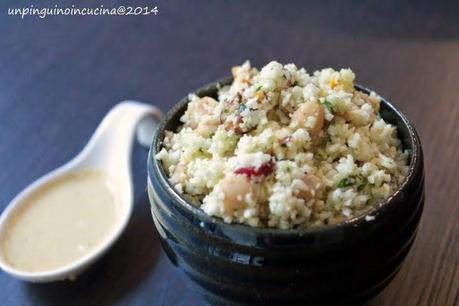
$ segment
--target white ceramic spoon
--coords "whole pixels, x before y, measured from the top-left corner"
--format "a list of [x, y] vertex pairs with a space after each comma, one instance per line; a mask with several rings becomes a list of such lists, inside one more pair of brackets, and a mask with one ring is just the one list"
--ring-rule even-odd
[[121, 212], [116, 224], [109, 238], [104, 241], [88, 254], [69, 265], [55, 270], [43, 272], [25, 272], [17, 269], [7, 262], [0, 246], [0, 268], [9, 274], [21, 280], [35, 282], [47, 282], [65, 279], [73, 279], [106, 252], [120, 236], [129, 221], [133, 206], [133, 184], [131, 174], [130, 160], [133, 142], [136, 134], [139, 142], [144, 146], [149, 146], [155, 128], [162, 116], [161, 111], [150, 105], [133, 101], [124, 101], [113, 107], [100, 124], [82, 151], [69, 162], [38, 179], [27, 187], [14, 198], [3, 212], [0, 218], [0, 243], [2, 243], [9, 220], [22, 205], [24, 201], [34, 190], [71, 172], [91, 169], [103, 171], [115, 185], [123, 188], [115, 188], [114, 195], [121, 205]]

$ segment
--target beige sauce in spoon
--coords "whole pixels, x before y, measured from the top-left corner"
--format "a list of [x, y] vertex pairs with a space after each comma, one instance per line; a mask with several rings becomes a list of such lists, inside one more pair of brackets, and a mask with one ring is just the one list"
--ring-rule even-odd
[[8, 262], [17, 269], [27, 272], [38, 272], [54, 270], [70, 264], [90, 253], [108, 238], [114, 229], [119, 217], [120, 207], [113, 194], [111, 182], [103, 172], [85, 170], [68, 174], [57, 180], [44, 185], [34, 192], [24, 200], [19, 209], [10, 220], [3, 238], [2, 249], [3, 255]]

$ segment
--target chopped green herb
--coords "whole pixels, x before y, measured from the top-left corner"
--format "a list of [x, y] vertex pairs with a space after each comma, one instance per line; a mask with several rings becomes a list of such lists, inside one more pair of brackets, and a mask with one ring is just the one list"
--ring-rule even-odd
[[292, 86], [297, 86], [298, 85], [298, 81], [295, 80], [292, 84]]
[[335, 110], [334, 105], [329, 101], [327, 100], [326, 99], [323, 103], [323, 104], [332, 114]]
[[209, 134], [209, 138], [212, 138], [215, 134], [216, 133], [212, 132]]
[[242, 112], [247, 108], [245, 104], [241, 104], [239, 107], [238, 111], [239, 111], [240, 114]]
[[256, 92], [261, 90], [263, 86], [261, 85], [262, 84], [258, 85], [255, 89]]
[[349, 187], [355, 184], [356, 182], [356, 181], [355, 177], [351, 176], [347, 177], [346, 177], [340, 180], [337, 185], [338, 188], [344, 188]]
[[286, 75], [283, 74], [282, 77], [285, 79], [287, 79]]
[[223, 111], [225, 114], [229, 113], [229, 109], [224, 109], [224, 111]]

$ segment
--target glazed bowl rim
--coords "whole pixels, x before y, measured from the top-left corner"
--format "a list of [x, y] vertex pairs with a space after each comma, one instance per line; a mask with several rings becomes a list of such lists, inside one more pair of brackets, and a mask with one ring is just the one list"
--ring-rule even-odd
[[[253, 227], [249, 225], [237, 223], [226, 223], [223, 219], [216, 217], [207, 215], [201, 208], [194, 205], [185, 199], [170, 183], [160, 161], [154, 157], [158, 153], [156, 149], [164, 139], [159, 139], [165, 128], [171, 120], [189, 101], [189, 95], [183, 98], [168, 111], [155, 132], [148, 155], [148, 179], [151, 180], [153, 175], [153, 171], [156, 172], [160, 184], [166, 191], [168, 195], [173, 201], [174, 205], [179, 205], [188, 212], [202, 221], [225, 227], [230, 227], [237, 231], [244, 231], [251, 232], [258, 235], [297, 236], [311, 235], [330, 232], [343, 229], [357, 227], [372, 221], [366, 221], [366, 216], [371, 216], [377, 219], [384, 211], [397, 204], [396, 198], [400, 197], [402, 192], [416, 177], [416, 171], [423, 165], [419, 165], [422, 152], [420, 141], [417, 133], [414, 127], [407, 117], [385, 98], [378, 94], [381, 99], [381, 103], [385, 104], [388, 110], [396, 115], [403, 126], [408, 130], [410, 153], [408, 174], [398, 188], [387, 198], [367, 211], [363, 214], [342, 221], [334, 224], [326, 225], [320, 225], [304, 228], [284, 229], [268, 227]], [[191, 92], [198, 93], [204, 91], [214, 90], [231, 83], [233, 77], [226, 77], [214, 82], [209, 83]], [[366, 93], [373, 91], [356, 83], [355, 88], [359, 91]]]

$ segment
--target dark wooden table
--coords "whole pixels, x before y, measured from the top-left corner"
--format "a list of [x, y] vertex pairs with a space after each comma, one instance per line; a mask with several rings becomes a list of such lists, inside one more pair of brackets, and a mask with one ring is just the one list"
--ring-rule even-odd
[[[8, 16], [7, 9], [20, 6], [22, 1], [1, 1], [0, 9], [0, 210], [31, 181], [68, 160], [80, 150], [108, 109], [123, 99], [135, 99], [155, 104], [165, 112], [180, 98], [200, 85], [229, 74], [229, 69], [248, 58], [258, 67], [275, 58], [284, 63], [293, 62], [311, 71], [325, 66], [350, 67], [357, 73], [358, 81], [392, 100], [415, 124], [422, 139], [426, 161], [426, 206], [415, 244], [398, 276], [370, 305], [409, 306], [413, 305], [442, 306], [459, 305], [459, 186], [457, 177], [459, 169], [459, 94], [459, 6], [453, 2], [400, 4], [396, 1], [356, 1], [349, 5], [339, 1], [309, 2], [291, 1], [288, 5], [282, 1], [169, 1], [144, 1], [148, 5], [158, 5], [160, 12], [155, 16], [52, 16], [47, 18]], [[185, 276], [171, 265], [162, 251], [151, 219], [145, 189], [147, 151], [136, 145], [132, 160], [135, 183], [135, 209], [127, 230], [112, 250], [94, 267], [75, 281], [50, 284], [26, 284], [0, 273], [0, 305], [206, 305], [187, 285]], [[60, 5], [99, 6], [88, 1], [33, 1], [34, 7]], [[122, 1], [102, 1], [105, 7], [118, 6]]]

